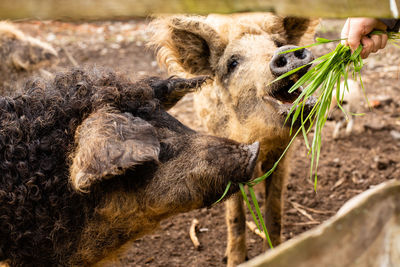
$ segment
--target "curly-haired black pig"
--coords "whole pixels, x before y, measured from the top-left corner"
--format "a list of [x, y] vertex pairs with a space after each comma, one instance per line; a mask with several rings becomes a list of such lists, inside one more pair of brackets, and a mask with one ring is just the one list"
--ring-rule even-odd
[[188, 128], [164, 111], [173, 106], [185, 93], [193, 91], [206, 81], [205, 77], [182, 79], [173, 77], [168, 79], [150, 78], [133, 82], [110, 71], [78, 69], [59, 74], [51, 81], [36, 80], [27, 84], [25, 93], [14, 98], [0, 97], [0, 260], [6, 260], [12, 266], [87, 266], [110, 258], [125, 244], [154, 230], [162, 219], [176, 214], [211, 205], [222, 195], [229, 181], [233, 182], [229, 194], [238, 191], [237, 183], [250, 180], [258, 152], [258, 143], [247, 145], [226, 139], [200, 134]]

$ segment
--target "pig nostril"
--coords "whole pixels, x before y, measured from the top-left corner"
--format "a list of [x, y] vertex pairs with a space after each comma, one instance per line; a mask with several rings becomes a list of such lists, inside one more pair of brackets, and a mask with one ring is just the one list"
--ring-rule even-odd
[[[296, 74], [301, 76], [307, 71], [309, 66], [313, 59], [312, 53], [308, 50], [303, 48], [301, 50], [296, 46], [289, 45], [281, 47], [274, 52], [274, 55], [271, 60], [269, 65], [271, 73], [275, 76], [279, 76], [287, 72], [295, 69], [301, 66], [308, 65], [307, 67], [302, 69], [301, 71]], [[292, 49], [299, 49], [294, 51]]]
[[302, 50], [298, 50], [294, 52], [295, 57], [301, 59], [305, 59], [307, 55], [305, 49], [300, 49]]
[[275, 64], [278, 68], [283, 67], [287, 64], [287, 59], [283, 56], [279, 57], [275, 62]]

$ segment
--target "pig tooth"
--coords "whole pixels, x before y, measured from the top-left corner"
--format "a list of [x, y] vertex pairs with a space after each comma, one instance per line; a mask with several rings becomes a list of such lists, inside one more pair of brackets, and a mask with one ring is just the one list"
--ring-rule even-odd
[[275, 100], [279, 103], [277, 104], [283, 105], [283, 102], [279, 100]]

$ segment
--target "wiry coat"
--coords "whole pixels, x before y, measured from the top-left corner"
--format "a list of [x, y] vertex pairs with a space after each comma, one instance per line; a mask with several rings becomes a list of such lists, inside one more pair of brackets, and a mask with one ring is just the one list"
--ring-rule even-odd
[[[253, 13], [226, 16], [220, 15], [211, 15], [207, 17], [195, 16], [175, 16], [155, 19], [150, 27], [153, 33], [150, 45], [157, 49], [157, 57], [160, 65], [165, 66], [170, 74], [177, 74], [188, 77], [201, 74], [212, 76], [213, 82], [204, 87], [202, 91], [194, 95], [194, 104], [199, 118], [209, 133], [242, 142], [260, 141], [260, 157], [256, 175], [261, 175], [270, 169], [282, 154], [291, 138], [288, 125], [283, 126], [294, 97], [287, 92], [291, 85], [298, 79], [300, 75], [293, 75], [275, 83], [271, 83], [278, 75], [270, 70], [270, 64], [278, 48], [288, 45], [300, 45], [312, 42], [314, 31], [318, 21], [304, 18], [282, 17], [266, 13]], [[273, 244], [277, 246], [281, 241], [281, 229], [282, 197], [288, 169], [284, 158], [272, 176], [268, 178], [266, 186], [267, 195], [265, 210], [267, 225]], [[228, 245], [227, 252], [229, 266], [235, 266], [244, 261], [246, 256], [245, 243], [245, 222], [242, 198], [238, 196], [233, 201], [227, 202]], [[302, 59], [301, 53], [298, 58]]]
[[[163, 80], [155, 78], [132, 82], [111, 72], [103, 71], [86, 71], [79, 69], [57, 75], [53, 81], [36, 80], [27, 85], [25, 93], [14, 98], [0, 97], [0, 260], [7, 260], [13, 266], [82, 266], [91, 265], [107, 257], [127, 242], [140, 237], [156, 228], [160, 220], [177, 213], [210, 205], [221, 195], [229, 181], [245, 181], [251, 177], [258, 149], [257, 144], [250, 146], [242, 145], [230, 140], [198, 134], [180, 123], [162, 109], [172, 106], [187, 92], [192, 91], [206, 81], [204, 77], [189, 80], [174, 78]], [[233, 186], [229, 194], [238, 190], [238, 186]]]

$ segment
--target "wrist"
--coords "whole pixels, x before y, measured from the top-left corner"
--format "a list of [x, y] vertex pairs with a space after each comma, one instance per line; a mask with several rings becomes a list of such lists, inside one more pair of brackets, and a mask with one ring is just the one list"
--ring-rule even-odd
[[400, 23], [399, 25], [399, 20], [395, 19], [379, 19], [379, 23], [380, 22], [387, 28], [384, 30], [392, 32], [395, 31], [395, 32], [399, 31]]

